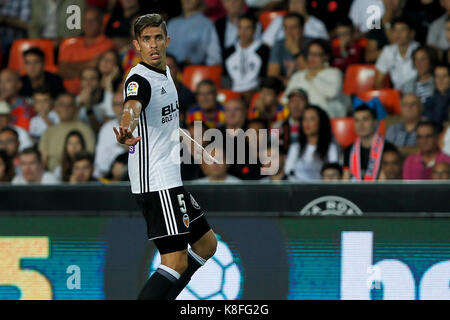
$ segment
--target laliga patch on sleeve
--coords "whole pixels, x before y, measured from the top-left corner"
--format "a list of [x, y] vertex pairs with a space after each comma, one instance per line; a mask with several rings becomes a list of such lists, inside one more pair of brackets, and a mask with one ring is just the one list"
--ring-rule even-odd
[[136, 96], [138, 93], [138, 83], [133, 81], [134, 82], [130, 82], [127, 87], [127, 97], [130, 96]]

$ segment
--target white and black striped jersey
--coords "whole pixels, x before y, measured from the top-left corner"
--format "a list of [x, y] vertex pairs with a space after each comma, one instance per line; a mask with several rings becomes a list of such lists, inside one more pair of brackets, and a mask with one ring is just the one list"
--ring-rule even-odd
[[179, 108], [177, 91], [170, 74], [168, 66], [165, 72], [152, 67], [144, 62], [141, 62], [130, 70], [124, 86], [124, 103], [129, 100], [139, 100], [143, 106], [137, 127], [133, 133], [134, 137], [141, 136], [141, 140], [134, 146], [129, 148], [129, 156], [128, 169], [132, 192], [136, 194], [157, 191], [177, 187], [182, 185], [180, 170], [179, 119]]

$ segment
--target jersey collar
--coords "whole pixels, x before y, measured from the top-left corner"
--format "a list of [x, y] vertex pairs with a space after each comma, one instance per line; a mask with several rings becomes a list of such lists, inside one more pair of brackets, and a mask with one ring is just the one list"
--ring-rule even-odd
[[163, 71], [156, 68], [148, 64], [143, 61], [138, 62], [142, 65], [155, 72], [162, 74], [167, 77], [166, 70]]

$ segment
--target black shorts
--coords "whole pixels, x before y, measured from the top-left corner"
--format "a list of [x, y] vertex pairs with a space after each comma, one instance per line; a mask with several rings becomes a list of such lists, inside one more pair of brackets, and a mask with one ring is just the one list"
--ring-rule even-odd
[[187, 249], [187, 245], [195, 242], [201, 238], [204, 234], [211, 229], [204, 215], [204, 213], [191, 194], [185, 190], [183, 186], [153, 192], [138, 194], [136, 196], [137, 200], [146, 221], [147, 227], [148, 239], [153, 240], [161, 254]]

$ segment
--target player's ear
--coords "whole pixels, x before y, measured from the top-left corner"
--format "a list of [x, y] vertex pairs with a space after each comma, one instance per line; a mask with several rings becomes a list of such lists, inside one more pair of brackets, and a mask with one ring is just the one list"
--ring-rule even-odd
[[137, 51], [140, 52], [140, 48], [139, 44], [137, 40], [133, 40], [133, 44]]

